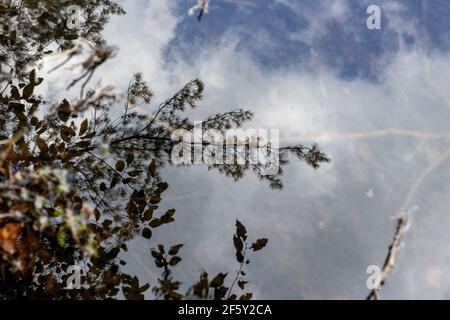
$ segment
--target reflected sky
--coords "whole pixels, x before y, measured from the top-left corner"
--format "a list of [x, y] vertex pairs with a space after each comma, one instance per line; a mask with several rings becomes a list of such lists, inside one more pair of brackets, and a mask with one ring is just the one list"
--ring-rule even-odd
[[[411, 211], [409, 223], [397, 264], [381, 293], [383, 298], [450, 298], [450, 278], [447, 271], [450, 260], [449, 240], [450, 174], [450, 54], [450, 3], [446, 0], [416, 1], [375, 1], [382, 8], [382, 30], [368, 30], [366, 8], [374, 1], [340, 0], [211, 0], [210, 11], [201, 22], [187, 15], [188, 8], [197, 1], [127, 0], [121, 2], [129, 14], [112, 19], [104, 34], [107, 42], [120, 48], [116, 58], [100, 71], [99, 77], [119, 88], [125, 88], [132, 73], [142, 71], [155, 92], [156, 100], [164, 100], [190, 79], [199, 78], [206, 84], [205, 97], [198, 110], [190, 113], [191, 118], [200, 120], [209, 114], [241, 107], [254, 111], [256, 115], [251, 128], [279, 128], [282, 144], [318, 142], [333, 161], [316, 171], [294, 160], [285, 170], [283, 191], [275, 191], [250, 174], [237, 183], [201, 166], [188, 168], [167, 168], [163, 173], [170, 185], [161, 206], [177, 209], [177, 223], [162, 228], [152, 240], [156, 243], [185, 243], [185, 262], [175, 271], [186, 284], [193, 283], [202, 268], [214, 273], [228, 270], [234, 255], [231, 237], [236, 217], [248, 226], [250, 235], [269, 237], [269, 245], [262, 253], [254, 256], [248, 268], [249, 288], [257, 298], [322, 299], [340, 298], [362, 299], [368, 294], [366, 267], [382, 263], [394, 233], [395, 217], [400, 211]], [[148, 243], [135, 241], [128, 257], [132, 270], [154, 284], [155, 278], [148, 254]]]

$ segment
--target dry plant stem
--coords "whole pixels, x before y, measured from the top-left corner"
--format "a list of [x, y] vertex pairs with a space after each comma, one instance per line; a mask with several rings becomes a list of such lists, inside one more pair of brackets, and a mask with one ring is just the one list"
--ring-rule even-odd
[[245, 244], [245, 246], [243, 254], [243, 259], [240, 265], [239, 270], [238, 270], [234, 279], [231, 286], [230, 287], [228, 291], [227, 297], [227, 301], [229, 299], [232, 293], [233, 288], [241, 273], [243, 268], [246, 256], [247, 248], [247, 244]]
[[396, 232], [395, 232], [393, 240], [389, 246], [388, 251], [383, 267], [381, 274], [374, 289], [372, 289], [370, 293], [367, 297], [367, 300], [377, 300], [380, 298], [379, 293], [380, 288], [385, 282], [390, 272], [394, 268], [396, 261], [396, 256], [402, 240], [402, 236], [404, 229], [406, 225], [406, 214], [402, 212], [397, 220]]

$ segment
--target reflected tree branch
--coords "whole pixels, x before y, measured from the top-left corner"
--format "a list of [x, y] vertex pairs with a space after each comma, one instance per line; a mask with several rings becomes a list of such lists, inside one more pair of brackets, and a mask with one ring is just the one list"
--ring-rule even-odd
[[367, 297], [367, 300], [377, 300], [380, 298], [379, 293], [380, 287], [384, 285], [387, 278], [392, 269], [395, 267], [396, 262], [397, 252], [401, 244], [403, 232], [406, 226], [406, 222], [407, 218], [405, 213], [401, 213], [397, 220], [397, 224], [396, 229], [393, 240], [389, 246], [387, 255], [384, 262], [381, 274], [377, 280], [374, 287], [371, 291]]

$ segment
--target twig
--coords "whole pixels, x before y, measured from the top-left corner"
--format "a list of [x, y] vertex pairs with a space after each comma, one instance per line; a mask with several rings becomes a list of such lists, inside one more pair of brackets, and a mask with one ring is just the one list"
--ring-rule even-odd
[[230, 287], [227, 296], [227, 300], [231, 296], [232, 290], [242, 271], [243, 265], [244, 265], [247, 248], [247, 244], [246, 244], [244, 249], [242, 262], [241, 262], [239, 270], [238, 270], [234, 279], [231, 286]]
[[393, 240], [389, 246], [387, 256], [386, 256], [382, 271], [374, 287], [371, 291], [366, 300], [379, 300], [379, 291], [380, 287], [384, 285], [387, 278], [390, 272], [394, 268], [396, 261], [396, 255], [401, 243], [402, 235], [406, 225], [406, 213], [401, 213], [397, 220], [396, 232], [395, 232]]

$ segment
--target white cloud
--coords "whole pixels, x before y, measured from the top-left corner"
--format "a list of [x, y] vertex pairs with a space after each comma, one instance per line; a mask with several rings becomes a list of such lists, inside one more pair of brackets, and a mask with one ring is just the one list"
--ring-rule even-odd
[[288, 6], [295, 12], [308, 21], [308, 28], [290, 33], [290, 38], [294, 41], [301, 41], [310, 44], [316, 39], [324, 35], [327, 31], [327, 27], [331, 21], [332, 22], [342, 24], [352, 15], [347, 0], [323, 0], [317, 1], [317, 2], [313, 9], [308, 6], [303, 5], [297, 1], [287, 0], [278, 0], [276, 1]]
[[127, 86], [129, 80], [134, 72], [143, 72], [146, 78], [158, 95], [163, 95], [168, 93], [164, 91], [160, 92], [162, 82], [166, 83], [169, 76], [164, 67], [165, 63], [164, 58], [163, 51], [165, 47], [175, 35], [175, 30], [179, 21], [179, 18], [174, 11], [176, 3], [172, 1], [159, 0], [145, 1], [126, 0], [121, 2], [128, 15], [113, 18], [111, 23], [105, 29], [104, 34], [109, 44], [119, 46], [120, 50], [116, 58], [110, 62], [106, 67], [102, 68], [101, 72], [104, 79], [118, 87], [123, 88]]

